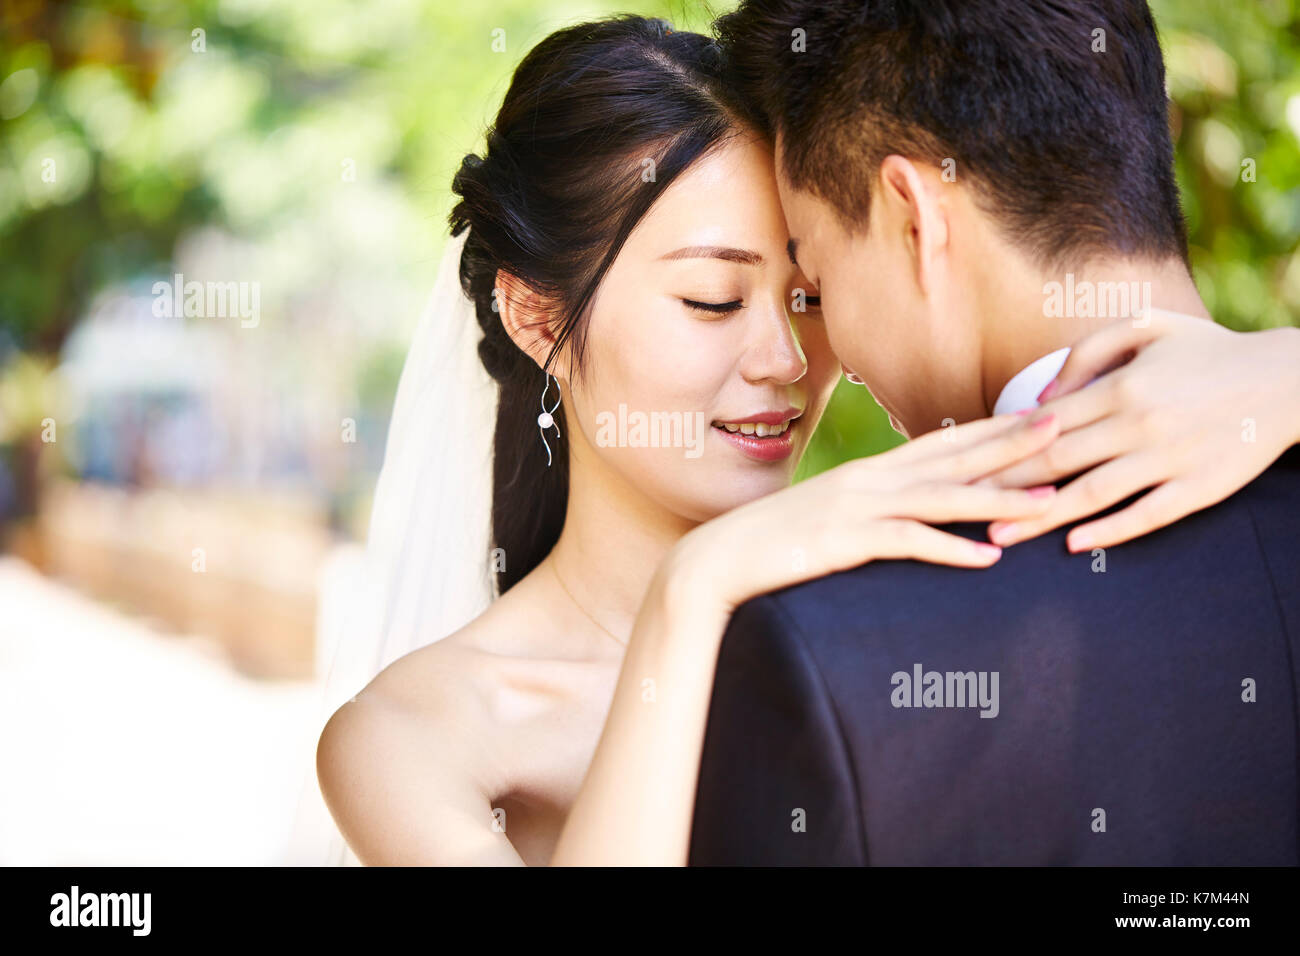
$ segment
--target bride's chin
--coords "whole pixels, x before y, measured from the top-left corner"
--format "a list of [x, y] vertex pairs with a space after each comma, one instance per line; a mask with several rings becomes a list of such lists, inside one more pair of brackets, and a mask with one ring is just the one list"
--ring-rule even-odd
[[676, 504], [670, 506], [670, 510], [689, 521], [703, 523], [725, 514], [737, 508], [787, 487], [789, 482], [774, 480], [769, 475], [755, 481], [756, 475], [716, 474], [704, 487], [696, 486], [676, 496]]
[[789, 469], [781, 468], [773, 468], [760, 471], [756, 469], [744, 469], [749, 473], [733, 474], [727, 477], [719, 476], [717, 487], [726, 489], [721, 500], [715, 500], [711, 509], [718, 515], [789, 487], [792, 482], [793, 467]]

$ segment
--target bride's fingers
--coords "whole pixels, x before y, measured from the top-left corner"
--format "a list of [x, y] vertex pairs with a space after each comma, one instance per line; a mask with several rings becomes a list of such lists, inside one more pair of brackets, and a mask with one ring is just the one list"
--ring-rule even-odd
[[1136, 449], [1139, 440], [1137, 423], [1129, 419], [1108, 417], [1095, 423], [1059, 436], [1055, 442], [1028, 458], [981, 479], [978, 483], [998, 487], [1029, 487], [1052, 483]]
[[908, 487], [890, 496], [885, 506], [891, 516], [904, 517], [934, 523], [965, 521], [985, 521], [1025, 519], [1039, 517], [1048, 511], [1058, 491], [1050, 485], [1027, 489], [1005, 489], [983, 486], [941, 482]]
[[1080, 429], [1108, 416], [1125, 407], [1126, 370], [1120, 369], [1099, 378], [1067, 395], [1056, 397], [1043, 403], [1035, 415], [1049, 412], [1058, 415], [1062, 435]]
[[1152, 309], [1144, 322], [1128, 318], [1111, 323], [1086, 336], [1073, 346], [1066, 361], [1049, 387], [1049, 397], [1066, 395], [1095, 378], [1128, 361], [1134, 352], [1167, 331], [1170, 313]]
[[[1071, 530], [1067, 537], [1067, 547], [1072, 552], [1081, 552], [1122, 543], [1168, 525], [1203, 507], [1207, 507], [1205, 493], [1190, 481], [1174, 479], [1160, 485], [1131, 505], [1111, 515], [1079, 526]], [[1218, 496], [1211, 496], [1211, 505], [1227, 497], [1228, 492]]]
[[972, 481], [1000, 470], [1040, 450], [1055, 439], [1059, 432], [1059, 422], [1055, 414], [1046, 414], [1033, 419], [1025, 419], [1021, 424], [983, 441], [958, 447], [946, 455], [938, 455], [920, 462], [912, 467], [922, 480]]
[[996, 562], [1001, 556], [1001, 548], [937, 529], [921, 522], [900, 518], [877, 520], [874, 525], [873, 557], [880, 559], [909, 559], [961, 567], [986, 567]]
[[876, 560], [909, 559], [962, 567], [986, 567], [1000, 559], [1002, 549], [995, 545], [943, 531], [923, 522], [901, 517], [868, 518], [863, 524], [843, 520], [812, 532], [806, 528], [788, 550], [783, 547], [753, 553], [745, 564], [746, 596], [853, 568]]
[[1135, 453], [1113, 460], [1089, 471], [1060, 489], [1046, 512], [1040, 516], [1008, 522], [996, 521], [989, 528], [989, 539], [1003, 547], [1027, 540], [1068, 523], [1093, 514], [1167, 479], [1169, 474], [1159, 456], [1151, 453]]

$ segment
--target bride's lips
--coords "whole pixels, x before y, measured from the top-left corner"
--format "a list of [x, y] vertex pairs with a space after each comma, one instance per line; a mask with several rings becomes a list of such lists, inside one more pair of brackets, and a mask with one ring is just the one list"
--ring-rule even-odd
[[[793, 429], [802, 413], [801, 409], [789, 408], [777, 411], [769, 410], [734, 419], [717, 419], [711, 424], [721, 437], [747, 456], [757, 461], [768, 462], [781, 461], [793, 453]], [[763, 436], [727, 430], [724, 426], [761, 425], [782, 430], [780, 434]]]

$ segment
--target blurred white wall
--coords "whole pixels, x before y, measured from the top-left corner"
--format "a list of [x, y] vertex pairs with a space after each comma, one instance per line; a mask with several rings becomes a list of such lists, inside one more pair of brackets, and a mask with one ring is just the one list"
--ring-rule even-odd
[[214, 643], [169, 634], [48, 580], [17, 559], [0, 557], [0, 838], [0, 865], [267, 865], [280, 863], [304, 778], [313, 766], [321, 693], [316, 681], [257, 681], [237, 673]]

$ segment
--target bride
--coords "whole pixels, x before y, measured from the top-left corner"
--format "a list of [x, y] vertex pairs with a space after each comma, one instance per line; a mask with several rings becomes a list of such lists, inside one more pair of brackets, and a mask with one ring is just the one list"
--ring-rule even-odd
[[[877, 559], [906, 558], [979, 569], [999, 560], [999, 548], [946, 533], [938, 523], [1042, 517], [1053, 503], [1054, 487], [1002, 488], [985, 478], [1045, 451], [1070, 426], [1063, 415], [1002, 416], [945, 429], [791, 486], [794, 471], [841, 372], [821, 323], [815, 291], [791, 263], [769, 145], [751, 131], [745, 108], [727, 86], [717, 48], [709, 39], [632, 16], [562, 29], [532, 49], [516, 71], [481, 157], [467, 156], [454, 181], [453, 236], [440, 287], [404, 370], [369, 542], [381, 578], [374, 662], [326, 724], [317, 749], [317, 774], [326, 802], [352, 852], [364, 864], [684, 864], [696, 774], [718, 646], [732, 609], [757, 594]], [[1215, 328], [1218, 381], [1181, 434], [1162, 436], [1143, 453], [1165, 470], [1149, 483], [1217, 469], [1207, 421], [1236, 430], [1241, 416], [1220, 401], [1270, 391], [1252, 363], [1277, 344]], [[1160, 321], [1121, 371], [1142, 384], [1125, 395], [1155, 394], [1203, 349], [1204, 322]], [[697, 457], [677, 442], [607, 441], [597, 420], [624, 407], [643, 414], [702, 413], [709, 424]], [[1079, 345], [1067, 371], [1081, 383], [1127, 357], [1134, 344], [1104, 330]], [[1185, 480], [1184, 513], [1213, 504], [1261, 472], [1282, 449], [1261, 442], [1230, 489]], [[1279, 392], [1279, 420], [1297, 420], [1295, 398]], [[1135, 397], [1116, 417], [1144, 412]]]

